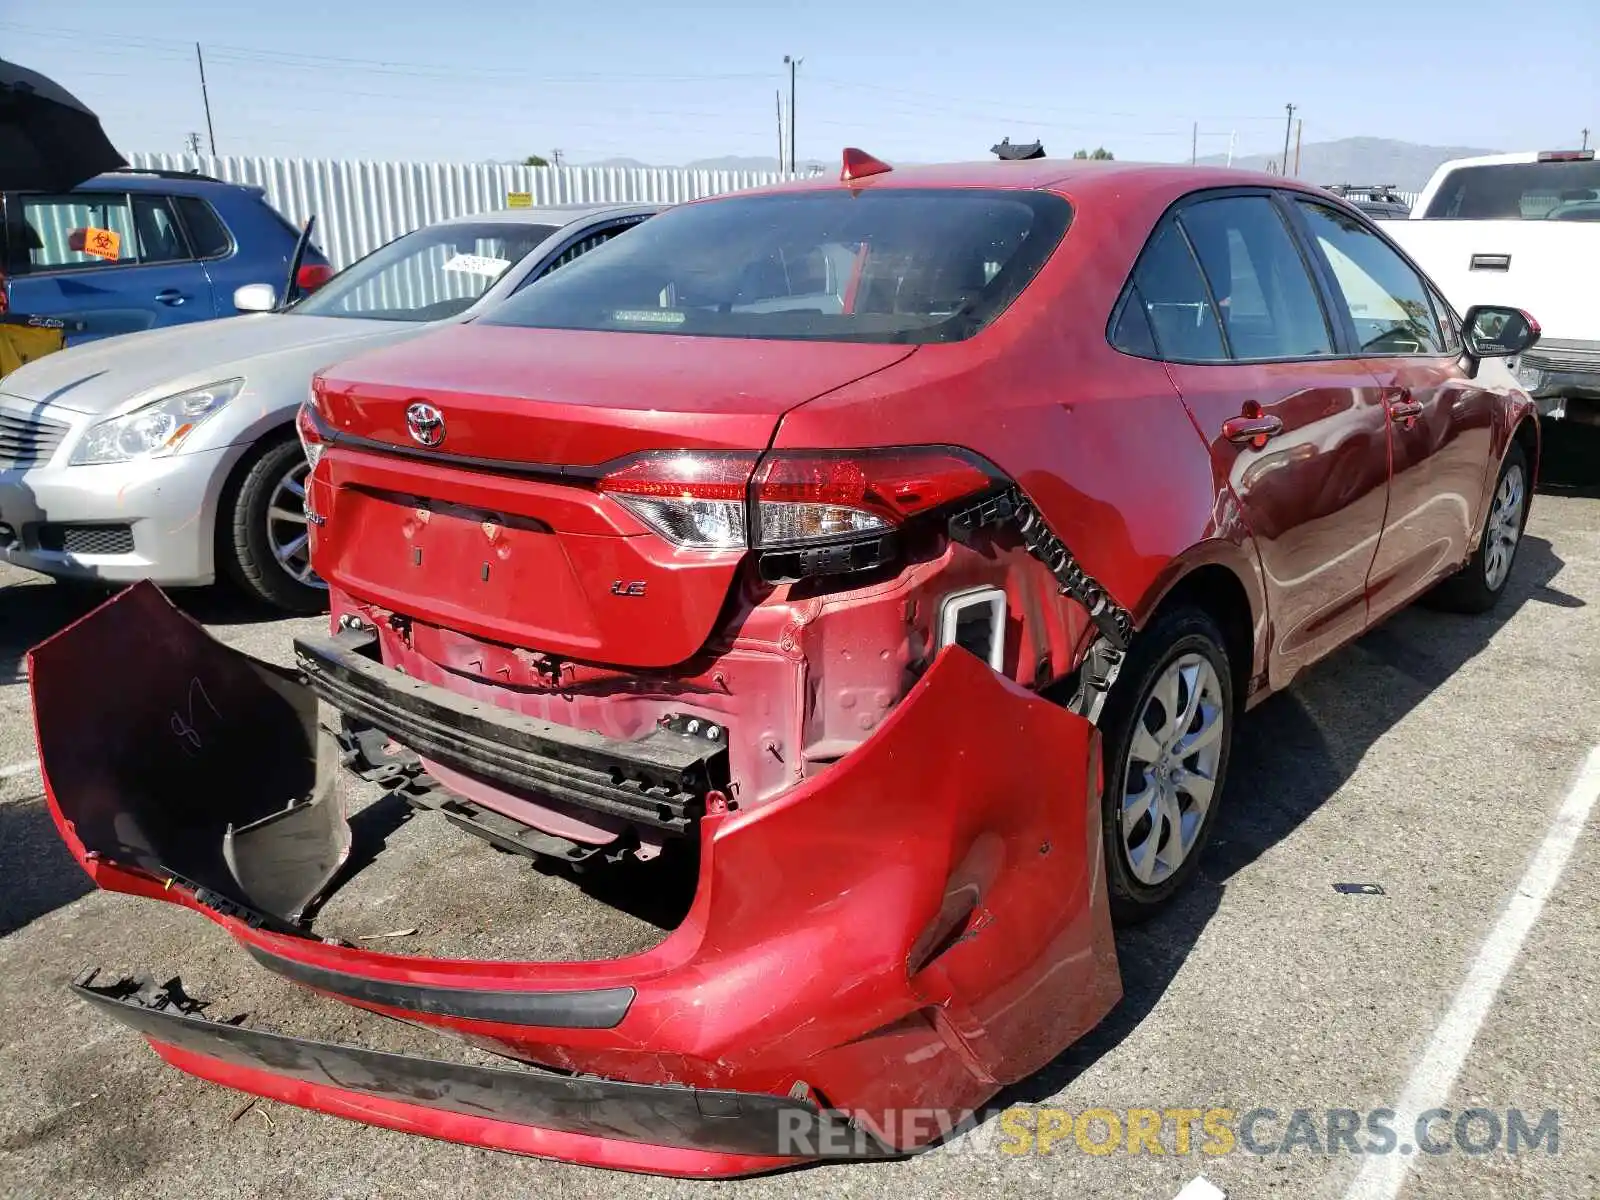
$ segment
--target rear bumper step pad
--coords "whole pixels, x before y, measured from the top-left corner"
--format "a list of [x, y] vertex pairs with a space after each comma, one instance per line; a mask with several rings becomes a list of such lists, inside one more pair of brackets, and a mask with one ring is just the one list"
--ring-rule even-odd
[[260, 946], [247, 944], [244, 948], [261, 965], [278, 974], [319, 991], [361, 1003], [414, 1012], [507, 1024], [576, 1029], [610, 1029], [620, 1024], [634, 998], [635, 990], [629, 986], [589, 990], [551, 991], [500, 991], [420, 985], [353, 975], [271, 953]]
[[[727, 1174], [729, 1165], [753, 1172], [792, 1164], [797, 1159], [779, 1149], [838, 1121], [810, 1101], [766, 1094], [635, 1083], [525, 1069], [476, 1066], [284, 1036], [210, 1019], [175, 979], [160, 988], [147, 978], [100, 982], [92, 969], [72, 984], [74, 995], [146, 1037], [162, 1056], [219, 1083], [339, 1115], [359, 1115], [360, 1119], [526, 1153], [574, 1156], [626, 1168], [668, 1169], [672, 1174]], [[574, 1154], [571, 1137], [604, 1139], [610, 1148], [600, 1153]], [[890, 1152], [868, 1144], [864, 1157], [878, 1157]], [[436, 1128], [453, 1115], [470, 1120]], [[853, 1129], [849, 1144], [862, 1146]]]
[[709, 793], [727, 787], [729, 772], [727, 746], [661, 726], [631, 742], [543, 721], [473, 700], [383, 666], [360, 652], [359, 643], [348, 638], [304, 637], [295, 640], [297, 666], [318, 696], [350, 718], [372, 725], [417, 754], [505, 787], [532, 792], [674, 833], [684, 833], [703, 812]]

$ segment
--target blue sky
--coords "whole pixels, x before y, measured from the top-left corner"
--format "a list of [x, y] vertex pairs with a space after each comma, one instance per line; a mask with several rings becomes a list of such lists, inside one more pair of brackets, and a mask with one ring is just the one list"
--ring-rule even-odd
[[1225, 152], [1234, 133], [1239, 154], [1282, 149], [1286, 101], [1296, 103], [1307, 143], [1357, 135], [1502, 149], [1577, 146], [1582, 126], [1600, 127], [1600, 22], [1592, 0], [1550, 0], [1536, 7], [1472, 0], [1357, 5], [1155, 0], [1094, 6], [1024, 0], [990, 9], [971, 0], [625, 1], [586, 4], [496, 0], [409, 4], [404, 0], [139, 0], [48, 0], [44, 5], [0, 4], [0, 56], [51, 74], [99, 112], [120, 150], [181, 151], [188, 131], [205, 129], [192, 42], [203, 43], [219, 153], [355, 158], [508, 159], [559, 148], [575, 163], [624, 154], [663, 165], [716, 155], [776, 153], [775, 89], [788, 90], [784, 54], [799, 56], [798, 154], [832, 161], [846, 143], [911, 162], [984, 156], [998, 138], [1043, 139], [1052, 157], [1103, 144], [1122, 158], [1187, 160], [1193, 121], [1200, 122], [1200, 154]]

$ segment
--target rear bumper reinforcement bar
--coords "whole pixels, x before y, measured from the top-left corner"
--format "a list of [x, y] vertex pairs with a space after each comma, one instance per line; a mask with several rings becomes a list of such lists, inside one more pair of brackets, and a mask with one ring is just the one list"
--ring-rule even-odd
[[[794, 1164], [796, 1157], [781, 1150], [803, 1137], [811, 1144], [831, 1144], [819, 1131], [838, 1122], [809, 1100], [750, 1092], [634, 1083], [521, 1068], [485, 1067], [294, 1038], [210, 1019], [176, 981], [159, 988], [149, 978], [100, 982], [92, 969], [71, 985], [76, 996], [146, 1037], [162, 1057], [200, 1076], [256, 1094], [396, 1128], [442, 1132], [439, 1121], [454, 1116], [447, 1129], [452, 1139], [518, 1152], [601, 1161], [605, 1165], [686, 1175], [750, 1173]], [[847, 1140], [849, 1157], [880, 1157], [890, 1152], [852, 1129]]]
[[417, 754], [506, 787], [528, 791], [675, 833], [683, 833], [704, 811], [707, 794], [727, 786], [729, 769], [726, 745], [660, 726], [637, 740], [623, 740], [535, 719], [466, 698], [386, 667], [363, 654], [352, 641], [343, 638], [305, 637], [295, 640], [297, 666], [318, 696], [349, 717], [372, 725]]

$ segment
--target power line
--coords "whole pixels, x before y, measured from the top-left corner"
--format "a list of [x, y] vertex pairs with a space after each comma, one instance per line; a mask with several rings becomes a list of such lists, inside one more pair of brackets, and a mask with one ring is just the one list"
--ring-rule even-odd
[[[269, 50], [212, 43], [213, 61], [262, 64], [281, 68], [319, 70], [331, 67], [415, 78], [478, 78], [486, 75], [507, 77], [528, 83], [613, 83], [630, 81], [659, 82], [680, 82], [770, 79], [770, 73], [643, 74], [638, 72], [578, 72], [555, 76], [541, 76], [521, 67], [498, 67], [486, 66], [456, 67], [412, 61], [356, 58]], [[39, 37], [55, 38], [77, 42], [88, 40], [114, 45], [124, 52], [130, 47], [143, 48], [183, 47], [185, 56], [191, 43], [165, 38], [112, 35], [96, 31], [44, 29], [0, 21], [0, 27]]]

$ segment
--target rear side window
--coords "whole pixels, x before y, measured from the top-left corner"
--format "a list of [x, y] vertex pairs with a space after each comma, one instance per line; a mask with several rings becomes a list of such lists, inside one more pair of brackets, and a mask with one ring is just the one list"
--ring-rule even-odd
[[1576, 160], [1467, 166], [1450, 171], [1429, 203], [1425, 216], [1432, 219], [1600, 221], [1600, 160]]
[[720, 198], [670, 209], [511, 298], [483, 320], [487, 324], [721, 337], [904, 343], [949, 342], [972, 336], [993, 320], [1020, 294], [1065, 235], [1072, 209], [1062, 196], [1018, 189], [884, 187]]
[[191, 258], [186, 241], [167, 198], [137, 194], [131, 197], [135, 225], [139, 239], [139, 258], [142, 263], [156, 263], [185, 261]]
[[1225, 362], [1227, 357], [1216, 315], [1203, 278], [1183, 233], [1171, 219], [1165, 221], [1143, 251], [1134, 275], [1134, 295], [1144, 309], [1157, 348], [1162, 358], [1193, 362]]
[[186, 228], [195, 256], [202, 259], [218, 258], [228, 254], [232, 247], [232, 240], [226, 228], [207, 202], [197, 197], [180, 196], [174, 199]]
[[1111, 340], [1114, 347], [1130, 355], [1152, 359], [1160, 357], [1145, 305], [1136, 287], [1130, 287], [1124, 297], [1113, 326]]
[[1200, 261], [1222, 319], [1233, 358], [1243, 360], [1316, 357], [1333, 353], [1332, 338], [1308, 270], [1274, 203], [1265, 196], [1233, 196], [1186, 205], [1179, 218]]

